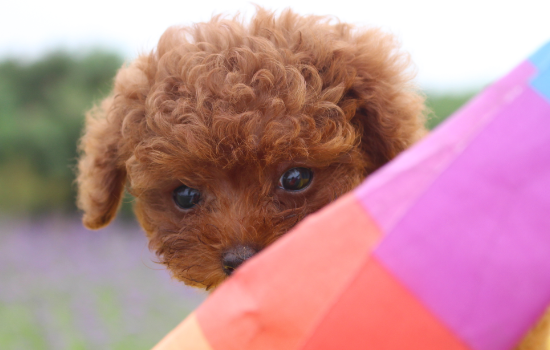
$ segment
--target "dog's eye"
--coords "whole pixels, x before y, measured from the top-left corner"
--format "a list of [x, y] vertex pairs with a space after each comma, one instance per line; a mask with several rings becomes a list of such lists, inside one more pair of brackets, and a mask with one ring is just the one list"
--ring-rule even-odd
[[195, 206], [199, 201], [201, 196], [199, 191], [184, 185], [183, 185], [173, 190], [173, 197], [174, 201], [180, 208], [185, 209], [189, 209]]
[[279, 181], [279, 187], [285, 190], [290, 191], [299, 191], [305, 189], [311, 182], [313, 175], [313, 173], [311, 169], [300, 167], [296, 167], [298, 168], [293, 168], [285, 172], [281, 177]]

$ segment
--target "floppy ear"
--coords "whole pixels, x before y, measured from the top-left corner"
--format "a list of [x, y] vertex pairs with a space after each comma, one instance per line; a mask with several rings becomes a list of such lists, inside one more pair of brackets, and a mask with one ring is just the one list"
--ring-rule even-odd
[[[77, 175], [78, 194], [77, 205], [84, 212], [83, 223], [87, 228], [98, 229], [107, 225], [115, 216], [120, 205], [127, 176], [125, 163], [130, 156], [134, 145], [131, 135], [133, 130], [144, 120], [145, 110], [145, 99], [148, 94], [155, 71], [150, 55], [142, 55], [127, 66], [123, 66], [118, 72], [115, 78], [113, 94], [87, 113], [85, 130], [79, 145], [80, 156]], [[123, 133], [123, 126], [126, 122], [132, 126]]]
[[413, 76], [410, 67], [409, 56], [399, 51], [395, 39], [388, 35], [374, 32], [367, 32], [357, 40], [355, 57], [352, 63], [356, 71], [354, 79], [342, 102], [355, 110], [351, 122], [362, 132], [361, 143], [361, 149], [369, 163], [366, 171], [370, 173], [385, 164], [426, 134], [424, 96], [412, 82]]
[[388, 87], [383, 84], [379, 86], [359, 87], [351, 93], [360, 96], [367, 91], [367, 96], [359, 97], [357, 107], [352, 122], [361, 132], [361, 142], [360, 146], [368, 161], [367, 173], [371, 173], [394, 158], [401, 152], [423, 137], [428, 132], [425, 128], [425, 117], [424, 96], [413, 88], [404, 84], [400, 86]]
[[124, 161], [120, 158], [118, 145], [121, 138], [121, 132], [122, 116], [116, 115], [119, 110], [114, 107], [114, 97], [111, 96], [103, 101], [100, 107], [96, 107], [87, 113], [85, 131], [79, 146], [81, 154], [78, 166], [78, 175], [77, 179], [78, 189], [78, 207], [84, 211], [83, 224], [89, 229], [98, 229], [107, 225], [115, 216], [120, 205], [126, 178], [126, 172]]

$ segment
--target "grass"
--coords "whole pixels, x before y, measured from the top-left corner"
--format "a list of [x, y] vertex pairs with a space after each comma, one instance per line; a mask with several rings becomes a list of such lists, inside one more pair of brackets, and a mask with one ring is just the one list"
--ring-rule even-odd
[[0, 226], [0, 339], [0, 349], [16, 350], [69, 349], [73, 350], [102, 349], [127, 350], [150, 349], [204, 299], [205, 295], [170, 279], [165, 269], [153, 262], [154, 257], [146, 250], [147, 242], [140, 228], [135, 225], [116, 224], [99, 232], [86, 231], [77, 221], [62, 219], [44, 219], [33, 222], [7, 222], [3, 220]]

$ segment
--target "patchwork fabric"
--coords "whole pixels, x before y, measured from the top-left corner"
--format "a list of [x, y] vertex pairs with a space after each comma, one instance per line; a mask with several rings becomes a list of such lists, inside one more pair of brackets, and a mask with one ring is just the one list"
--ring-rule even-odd
[[247, 263], [209, 297], [196, 313], [201, 330], [213, 349], [305, 349], [309, 350], [338, 349], [418, 349], [497, 350], [512, 349], [533, 325], [550, 303], [550, 150], [550, 42], [505, 77], [486, 89], [425, 139], [373, 175], [356, 190], [320, 212], [307, 218], [294, 230]]

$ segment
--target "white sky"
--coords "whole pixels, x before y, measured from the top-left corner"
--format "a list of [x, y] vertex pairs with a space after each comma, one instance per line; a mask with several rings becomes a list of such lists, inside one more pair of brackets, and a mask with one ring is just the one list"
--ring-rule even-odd
[[[256, 0], [255, 3], [276, 11], [288, 7], [302, 14], [333, 15], [343, 21], [363, 25], [379, 26], [398, 35], [405, 49], [410, 52], [418, 70], [417, 80], [422, 87], [431, 90], [462, 90], [471, 87], [479, 87], [503, 75], [550, 39], [550, 0], [462, 0], [458, 1], [440, 0], [348, 0], [324, 1]], [[198, 0], [112, 1], [104, 0], [89, 1], [39, 0], [3, 0], [0, 22], [0, 57], [13, 56], [32, 58], [59, 47], [77, 50], [100, 46], [117, 50], [129, 59], [144, 51], [152, 49], [163, 31], [170, 25], [207, 21], [213, 13], [235, 14], [238, 10], [250, 16], [254, 11], [253, 2], [237, 0], [216, 1]]]

